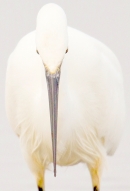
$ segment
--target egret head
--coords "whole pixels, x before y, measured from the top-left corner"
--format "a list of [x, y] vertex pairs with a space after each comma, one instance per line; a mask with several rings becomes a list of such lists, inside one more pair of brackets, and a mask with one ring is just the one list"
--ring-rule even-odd
[[47, 4], [39, 11], [37, 19], [36, 36], [36, 50], [39, 55], [40, 56], [45, 67], [45, 72], [47, 81], [48, 91], [49, 100], [50, 112], [51, 130], [52, 134], [52, 144], [53, 156], [54, 172], [54, 176], [56, 176], [56, 156], [57, 134], [57, 127], [58, 105], [58, 91], [59, 87], [60, 71], [63, 59], [68, 50], [67, 33], [67, 21], [66, 16], [63, 10], [58, 5], [52, 4]]
[[47, 70], [51, 73], [55, 73], [59, 69], [61, 65], [66, 52], [68, 48], [67, 27], [67, 21], [66, 16], [62, 8], [55, 4], [51, 4], [48, 4], [42, 7], [43, 8], [39, 11], [37, 19], [36, 36], [36, 44], [37, 54], [38, 52], [46, 69]]

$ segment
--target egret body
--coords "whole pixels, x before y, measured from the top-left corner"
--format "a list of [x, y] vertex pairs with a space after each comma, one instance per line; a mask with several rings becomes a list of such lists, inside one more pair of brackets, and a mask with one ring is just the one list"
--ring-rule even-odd
[[19, 137], [23, 154], [33, 174], [35, 175], [39, 191], [44, 190], [45, 186], [44, 177], [44, 173], [49, 164], [53, 162], [54, 166], [54, 174], [56, 177], [56, 164], [63, 166], [66, 165], [73, 165], [82, 162], [88, 166], [92, 179], [93, 191], [99, 191], [100, 187], [100, 181], [106, 155], [112, 155], [115, 151], [119, 143], [123, 129], [125, 112], [122, 73], [120, 65], [117, 59], [110, 49], [97, 40], [77, 30], [67, 26], [67, 20], [64, 11], [58, 5], [52, 4], [47, 4], [38, 12], [36, 31], [31, 32], [22, 38], [9, 58], [6, 79], [6, 107], [8, 118], [13, 129]]

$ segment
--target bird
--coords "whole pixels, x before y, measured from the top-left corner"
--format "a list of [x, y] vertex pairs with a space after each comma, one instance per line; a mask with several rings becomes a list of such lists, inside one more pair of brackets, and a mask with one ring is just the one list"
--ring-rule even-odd
[[124, 129], [125, 111], [125, 103], [122, 71], [121, 66], [116, 56], [108, 47], [98, 40], [78, 30], [67, 25], [67, 17], [63, 9], [58, 4], [50, 3], [43, 6], [38, 13], [36, 24], [36, 30], [31, 32], [23, 37], [19, 42], [14, 50], [9, 57], [6, 76], [6, 109], [7, 115], [10, 125], [19, 138], [22, 153], [31, 171], [34, 175], [36, 180], [38, 190], [41, 191], [45, 190], [45, 171], [52, 162], [54, 169], [54, 176], [56, 176], [56, 165], [65, 166], [75, 165], [79, 163], [84, 163], [89, 170], [92, 182], [92, 187], [93, 191], [99, 191], [101, 188], [101, 176], [107, 159], [107, 155], [113, 155], [118, 147]]

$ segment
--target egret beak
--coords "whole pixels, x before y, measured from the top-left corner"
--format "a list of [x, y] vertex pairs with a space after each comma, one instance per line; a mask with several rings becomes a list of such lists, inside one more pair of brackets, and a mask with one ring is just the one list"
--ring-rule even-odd
[[60, 73], [60, 69], [55, 73], [50, 73], [50, 72], [46, 70], [46, 76], [48, 91], [49, 102], [50, 112], [51, 131], [52, 141], [53, 158], [54, 171], [54, 175], [56, 178], [56, 160], [57, 144], [57, 124], [58, 108], [58, 91], [59, 87]]

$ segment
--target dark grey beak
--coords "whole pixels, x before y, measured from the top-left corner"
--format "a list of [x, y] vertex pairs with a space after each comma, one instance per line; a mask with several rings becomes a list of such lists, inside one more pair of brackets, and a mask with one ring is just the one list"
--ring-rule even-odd
[[58, 109], [58, 93], [59, 87], [60, 73], [60, 69], [55, 73], [53, 74], [46, 70], [46, 77], [48, 89], [49, 102], [50, 112], [51, 131], [52, 139], [52, 143], [53, 157], [54, 173], [55, 178], [56, 176], [56, 163], [57, 141], [57, 125]]

